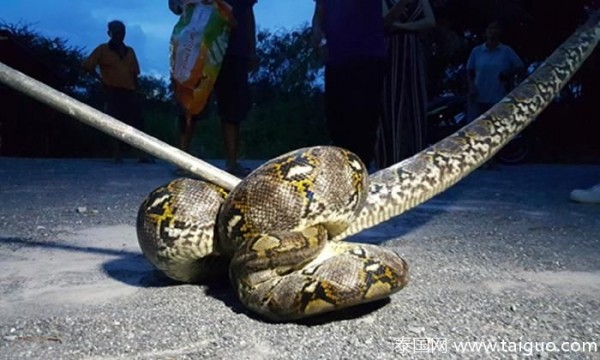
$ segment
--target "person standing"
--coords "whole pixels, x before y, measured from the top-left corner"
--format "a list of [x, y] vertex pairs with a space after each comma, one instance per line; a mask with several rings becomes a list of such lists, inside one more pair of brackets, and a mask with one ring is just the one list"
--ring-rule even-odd
[[[486, 41], [472, 49], [467, 64], [468, 87], [469, 91], [467, 114], [467, 121], [470, 123], [489, 109], [506, 95], [514, 83], [514, 78], [525, 70], [524, 64], [514, 50], [508, 46], [500, 42], [501, 27], [499, 21], [493, 21], [486, 28]], [[484, 169], [499, 169], [499, 161], [494, 157], [481, 167]]]
[[429, 0], [383, 0], [384, 12], [384, 20], [386, 29], [387, 57], [386, 74], [384, 82], [381, 112], [377, 134], [376, 160], [379, 168], [387, 167], [413, 155], [427, 146], [427, 127], [426, 106], [427, 102], [426, 89], [426, 68], [419, 37], [419, 33], [435, 26], [436, 22]]
[[[96, 47], [84, 61], [82, 65], [85, 70], [98, 77], [97, 68], [100, 72], [99, 77], [102, 83], [104, 98], [104, 112], [129, 125], [141, 130], [143, 126], [143, 119], [141, 106], [136, 92], [140, 70], [137, 58], [134, 49], [124, 43], [126, 28], [122, 21], [115, 20], [108, 23], [108, 31], [109, 41]], [[122, 154], [125, 144], [115, 138], [114, 142], [113, 157], [115, 162], [122, 162]], [[151, 158], [145, 155], [140, 155], [139, 162], [152, 162]]]
[[509, 91], [515, 76], [524, 72], [525, 68], [524, 63], [512, 48], [500, 42], [501, 27], [499, 21], [493, 21], [486, 27], [486, 41], [472, 49], [466, 65], [468, 77], [469, 99], [468, 119], [469, 123], [482, 114], [503, 98]]
[[369, 167], [373, 159], [375, 139], [384, 74], [383, 65], [385, 57], [384, 26], [382, 15], [382, 4], [378, 1], [350, 0], [316, 0], [312, 23], [312, 33], [314, 45], [319, 47], [325, 59], [325, 115], [329, 134], [334, 145], [348, 149], [358, 155], [365, 165]]
[[[235, 25], [230, 32], [228, 45], [214, 89], [219, 117], [221, 121], [221, 130], [226, 160], [226, 171], [237, 176], [244, 176], [248, 174], [250, 169], [242, 167], [238, 160], [240, 145], [240, 124], [246, 119], [251, 106], [251, 99], [248, 78], [248, 73], [256, 70], [258, 63], [256, 53], [256, 26], [253, 8], [258, 0], [226, 0], [232, 8]], [[173, 13], [178, 15], [182, 13], [184, 0], [169, 0], [169, 7]], [[211, 2], [203, 0], [205, 4]]]

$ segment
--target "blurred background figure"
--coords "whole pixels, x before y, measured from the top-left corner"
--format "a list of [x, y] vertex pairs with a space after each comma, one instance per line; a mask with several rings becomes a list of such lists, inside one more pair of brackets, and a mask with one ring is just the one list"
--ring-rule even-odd
[[[143, 119], [140, 101], [136, 92], [140, 70], [135, 51], [124, 43], [126, 32], [126, 26], [120, 21], [116, 20], [108, 23], [108, 31], [109, 41], [96, 47], [82, 65], [84, 69], [99, 78], [102, 82], [104, 99], [104, 111], [108, 114], [123, 122], [140, 130], [143, 130]], [[122, 157], [126, 144], [114, 139], [113, 158], [115, 162], [122, 162]], [[140, 153], [139, 162], [154, 162], [151, 158], [145, 154]], [[97, 67], [100, 72], [98, 76]]]
[[426, 67], [419, 36], [420, 32], [434, 27], [436, 23], [433, 11], [428, 0], [383, 0], [384, 12], [384, 22], [386, 30], [387, 60], [386, 75], [384, 81], [381, 112], [377, 134], [376, 157], [377, 166], [381, 169], [387, 167], [413, 155], [427, 146], [427, 125], [426, 108], [427, 104], [426, 83]]
[[[476, 46], [471, 52], [467, 62], [467, 73], [469, 94], [467, 112], [467, 121], [471, 122], [482, 114], [503, 98], [514, 86], [516, 75], [523, 75], [525, 68], [524, 63], [512, 48], [500, 42], [501, 28], [499, 21], [493, 21], [487, 27], [485, 32], [486, 40], [483, 44]], [[499, 161], [494, 157], [481, 167], [484, 169], [499, 169]]]
[[486, 41], [482, 44], [477, 46], [472, 50], [467, 62], [469, 97], [469, 103], [468, 116], [469, 122], [473, 120], [486, 111], [505, 96], [514, 84], [515, 75], [522, 75], [525, 71], [524, 63], [512, 48], [500, 42], [501, 29], [499, 21], [493, 21], [488, 26], [485, 33], [486, 37]]
[[368, 169], [373, 159], [384, 72], [383, 66], [385, 57], [384, 30], [382, 14], [382, 4], [378, 1], [350, 0], [316, 0], [312, 23], [313, 44], [321, 49], [325, 62], [325, 111], [327, 127], [333, 145], [345, 148], [357, 154]]

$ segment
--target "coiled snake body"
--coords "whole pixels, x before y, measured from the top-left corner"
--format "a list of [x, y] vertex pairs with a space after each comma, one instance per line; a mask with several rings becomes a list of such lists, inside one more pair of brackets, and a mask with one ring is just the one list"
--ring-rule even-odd
[[440, 142], [406, 160], [368, 176], [365, 167], [355, 155], [343, 149], [324, 146], [296, 150], [269, 161], [254, 171], [229, 193], [217, 186], [194, 179], [177, 179], [153, 191], [140, 207], [137, 224], [138, 239], [143, 252], [149, 261], [172, 278], [184, 282], [199, 282], [227, 269], [235, 292], [244, 305], [267, 318], [283, 321], [296, 319], [383, 298], [403, 288], [408, 282], [407, 263], [390, 249], [366, 244], [343, 242], [344, 238], [389, 219], [427, 200], [456, 183], [492, 156], [516, 134], [525, 128], [550, 102], [594, 49], [600, 35], [600, 26], [597, 14], [562, 45], [535, 72], [504, 99], [472, 123]]

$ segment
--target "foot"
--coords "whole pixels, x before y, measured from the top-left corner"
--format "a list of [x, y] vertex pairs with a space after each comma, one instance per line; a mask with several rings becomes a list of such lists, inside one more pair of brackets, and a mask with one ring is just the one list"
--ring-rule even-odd
[[577, 202], [583, 203], [587, 203], [596, 204], [600, 203], [600, 183], [588, 189], [577, 189], [573, 190], [570, 194], [570, 199]]

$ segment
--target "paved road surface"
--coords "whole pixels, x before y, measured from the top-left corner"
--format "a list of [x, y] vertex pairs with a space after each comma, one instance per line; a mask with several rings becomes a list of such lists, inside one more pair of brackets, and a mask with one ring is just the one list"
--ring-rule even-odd
[[[134, 226], [137, 209], [147, 192], [173, 178], [171, 166], [161, 163], [147, 165], [128, 162], [119, 165], [103, 160], [50, 160], [0, 158], [0, 359], [309, 359], [484, 358], [521, 358], [531, 352], [535, 358], [600, 359], [600, 330], [600, 206], [570, 203], [566, 197], [572, 188], [590, 186], [600, 180], [600, 166], [532, 165], [504, 167], [499, 171], [479, 170], [448, 191], [404, 215], [357, 235], [354, 239], [396, 249], [411, 265], [411, 284], [388, 301], [301, 323], [273, 324], [258, 320], [240, 305], [224, 281], [206, 286], [172, 284], [154, 271], [139, 253]], [[486, 356], [481, 352], [463, 352], [455, 348], [468, 341], [496, 345], [498, 349]], [[573, 350], [592, 347], [588, 352], [560, 351], [564, 341]], [[436, 351], [432, 354], [414, 354], [425, 351]]]

